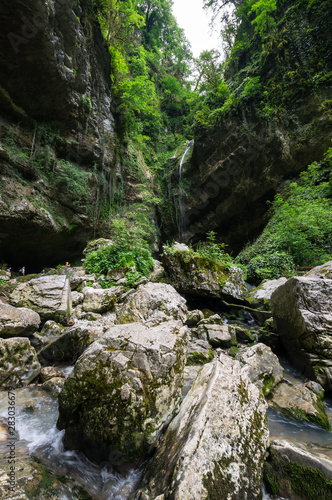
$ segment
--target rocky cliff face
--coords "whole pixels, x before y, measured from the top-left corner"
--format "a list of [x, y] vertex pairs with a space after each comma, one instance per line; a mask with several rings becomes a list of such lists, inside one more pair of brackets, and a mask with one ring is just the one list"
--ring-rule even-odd
[[110, 58], [98, 25], [91, 20], [85, 1], [67, 0], [16, 0], [11, 2], [2, 2], [0, 9], [0, 204], [0, 261], [10, 262], [14, 266], [25, 262], [30, 269], [58, 263], [62, 259], [69, 260], [79, 255], [87, 240], [96, 230], [101, 211], [105, 208], [115, 188], [118, 165], [114, 112], [114, 106], [110, 92]]
[[187, 230], [183, 241], [196, 240], [213, 228], [220, 235], [220, 239], [230, 244], [230, 248], [237, 251], [249, 240], [258, 235], [268, 220], [267, 200], [272, 200], [283, 180], [292, 178], [304, 171], [311, 162], [321, 159], [331, 143], [332, 124], [329, 111], [332, 96], [331, 83], [331, 31], [329, 27], [331, 8], [330, 2], [285, 2], [279, 1], [276, 16], [277, 27], [266, 35], [263, 41], [249, 33], [250, 44], [243, 42], [244, 48], [238, 49], [240, 56], [234, 54], [229, 62], [226, 77], [231, 93], [228, 106], [214, 111], [214, 124], [196, 129], [195, 145], [190, 165], [185, 165], [184, 177], [187, 188], [183, 201], [185, 208]]
[[322, 117], [318, 110], [322, 100], [317, 97], [306, 100], [298, 111], [299, 125], [285, 123], [270, 123], [255, 116], [248, 116], [248, 121], [239, 116], [229, 117], [210, 131], [200, 131], [197, 136], [192, 161], [193, 185], [197, 186], [191, 200], [187, 199], [186, 210], [186, 240], [197, 239], [213, 228], [220, 236], [222, 241], [228, 242], [235, 251], [241, 249], [246, 242], [258, 235], [268, 221], [268, 206], [266, 202], [273, 199], [282, 181], [296, 176], [312, 162], [321, 159], [330, 145], [332, 128], [328, 117]]

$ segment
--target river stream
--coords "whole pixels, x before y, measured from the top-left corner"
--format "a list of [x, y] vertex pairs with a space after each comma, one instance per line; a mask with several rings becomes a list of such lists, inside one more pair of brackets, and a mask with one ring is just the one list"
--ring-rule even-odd
[[[141, 475], [141, 470], [133, 470], [124, 478], [107, 466], [98, 466], [89, 461], [85, 456], [74, 451], [65, 451], [62, 442], [64, 431], [57, 430], [56, 423], [58, 416], [58, 404], [56, 399], [36, 386], [32, 386], [15, 390], [16, 400], [16, 428], [18, 432], [17, 451], [22, 455], [32, 455], [57, 476], [70, 477], [96, 500], [126, 500], [136, 487]], [[271, 440], [277, 438], [295, 442], [305, 443], [316, 448], [323, 448], [326, 455], [326, 447], [331, 448], [328, 454], [332, 457], [332, 432], [326, 431], [312, 424], [292, 421], [286, 417], [270, 409], [268, 409], [268, 419]], [[291, 381], [302, 379], [291, 366], [284, 360], [280, 360], [285, 370], [285, 378]], [[7, 419], [7, 392], [2, 391], [0, 395], [0, 418], [4, 423]], [[328, 416], [332, 425], [332, 401], [325, 403]], [[4, 443], [2, 441], [2, 458], [4, 457], [5, 449]], [[264, 491], [264, 500], [272, 498]], [[72, 500], [64, 494], [61, 500]], [[71, 367], [64, 371], [69, 374]]]

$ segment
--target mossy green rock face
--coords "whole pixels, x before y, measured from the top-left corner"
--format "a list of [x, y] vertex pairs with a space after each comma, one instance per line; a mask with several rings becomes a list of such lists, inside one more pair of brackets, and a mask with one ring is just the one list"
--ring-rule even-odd
[[278, 358], [269, 347], [260, 343], [242, 350], [236, 355], [236, 359], [242, 363], [243, 363], [243, 370], [247, 375], [251, 381], [253, 383], [262, 391], [264, 396], [267, 396], [279, 382], [283, 379], [284, 371], [279, 362]]
[[38, 313], [29, 309], [23, 308], [16, 308], [8, 304], [0, 302], [0, 337], [6, 338], [22, 336], [23, 337], [32, 335], [36, 331], [38, 330], [40, 323], [40, 317]]
[[273, 392], [272, 397], [269, 403], [273, 408], [284, 413], [293, 419], [304, 420], [315, 424], [325, 429], [330, 430], [330, 426], [328, 418], [326, 414], [325, 408], [320, 396], [301, 383], [293, 384], [289, 382], [282, 382]]
[[31, 346], [29, 340], [26, 338], [12, 338], [8, 339], [0, 339], [0, 387], [6, 386], [21, 387], [27, 385], [38, 376], [41, 368], [39, 361], [38, 361], [35, 349]]
[[189, 343], [188, 348], [187, 361], [187, 365], [205, 364], [211, 361], [214, 357], [214, 353], [210, 344], [206, 341], [198, 339], [192, 339]]
[[176, 243], [171, 251], [164, 249], [162, 257], [162, 262], [174, 288], [181, 293], [192, 295], [198, 295], [210, 298], [222, 298], [228, 300], [237, 299], [244, 299], [247, 292], [243, 278], [243, 273], [242, 269], [235, 267], [225, 270], [222, 265], [215, 264], [212, 269], [210, 264], [205, 260], [194, 255], [186, 245]]
[[10, 299], [11, 304], [17, 307], [27, 307], [37, 312], [43, 320], [53, 320], [66, 325], [71, 315], [72, 308], [70, 282], [66, 276], [54, 275], [33, 279], [26, 283], [19, 284], [12, 293]]
[[241, 364], [222, 353], [214, 362], [204, 365], [184, 400], [179, 413], [171, 422], [155, 454], [147, 466], [137, 498], [151, 500], [159, 497], [185, 500], [200, 499], [260, 499], [262, 472], [265, 452], [268, 445], [268, 431], [266, 425], [266, 403], [260, 392], [241, 371]]
[[278, 332], [293, 364], [306, 376], [320, 383], [325, 389], [332, 390], [332, 279], [313, 276], [290, 278], [286, 283], [275, 290], [271, 297], [271, 307], [275, 324]]
[[181, 322], [166, 322], [151, 328], [139, 323], [120, 325], [110, 328], [103, 337], [94, 342], [78, 360], [59, 397], [59, 412], [58, 429], [66, 429], [65, 444], [69, 448], [80, 449], [90, 458], [97, 461], [108, 460], [115, 465], [142, 459], [155, 447], [162, 432], [177, 410], [181, 401], [181, 392], [188, 340], [188, 332]]
[[291, 443], [283, 440], [276, 440], [271, 443], [269, 456], [264, 467], [264, 479], [268, 492], [279, 497], [290, 499], [323, 500], [332, 500], [332, 463], [330, 450], [326, 449], [326, 455], [323, 448], [316, 451], [311, 445], [307, 448], [303, 445]]

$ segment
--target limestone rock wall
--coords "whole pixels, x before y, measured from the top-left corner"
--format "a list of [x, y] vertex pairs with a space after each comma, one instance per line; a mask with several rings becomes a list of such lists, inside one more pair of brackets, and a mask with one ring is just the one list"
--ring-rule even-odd
[[0, 260], [21, 266], [23, 258], [27, 267], [34, 270], [59, 263], [56, 259], [70, 260], [81, 253], [88, 239], [92, 238], [103, 202], [111, 198], [115, 188], [119, 168], [114, 102], [110, 89], [111, 61], [98, 24], [89, 17], [86, 1], [68, 0], [16, 0], [0, 4], [0, 242]]

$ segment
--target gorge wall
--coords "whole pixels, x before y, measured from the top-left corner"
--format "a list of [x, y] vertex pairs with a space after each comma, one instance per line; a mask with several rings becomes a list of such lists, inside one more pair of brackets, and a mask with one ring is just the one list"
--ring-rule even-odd
[[295, 3], [279, 1], [278, 5], [276, 29], [265, 38], [263, 43], [253, 36], [251, 44], [240, 50], [240, 55], [232, 56], [224, 75], [231, 91], [230, 98], [224, 107], [214, 112], [218, 116], [211, 125], [196, 128], [194, 149], [191, 161], [186, 163], [184, 174], [186, 181], [186, 192], [183, 197], [187, 230], [183, 238], [186, 242], [201, 239], [208, 230], [216, 231], [220, 240], [229, 244], [229, 249], [237, 252], [263, 229], [269, 218], [267, 201], [271, 201], [284, 180], [294, 178], [312, 162], [321, 159], [331, 145], [332, 129], [331, 113], [332, 85], [331, 31], [328, 26], [332, 8], [329, 2], [311, 2], [312, 7], [305, 1]]
[[99, 231], [102, 210], [106, 210], [121, 175], [118, 140], [114, 115], [114, 104], [110, 90], [110, 57], [98, 24], [92, 20], [85, 1], [67, 0], [18, 0], [11, 2], [1, 2], [0, 10], [0, 261], [9, 263], [13, 266], [25, 264], [31, 271], [78, 257], [87, 240]]

